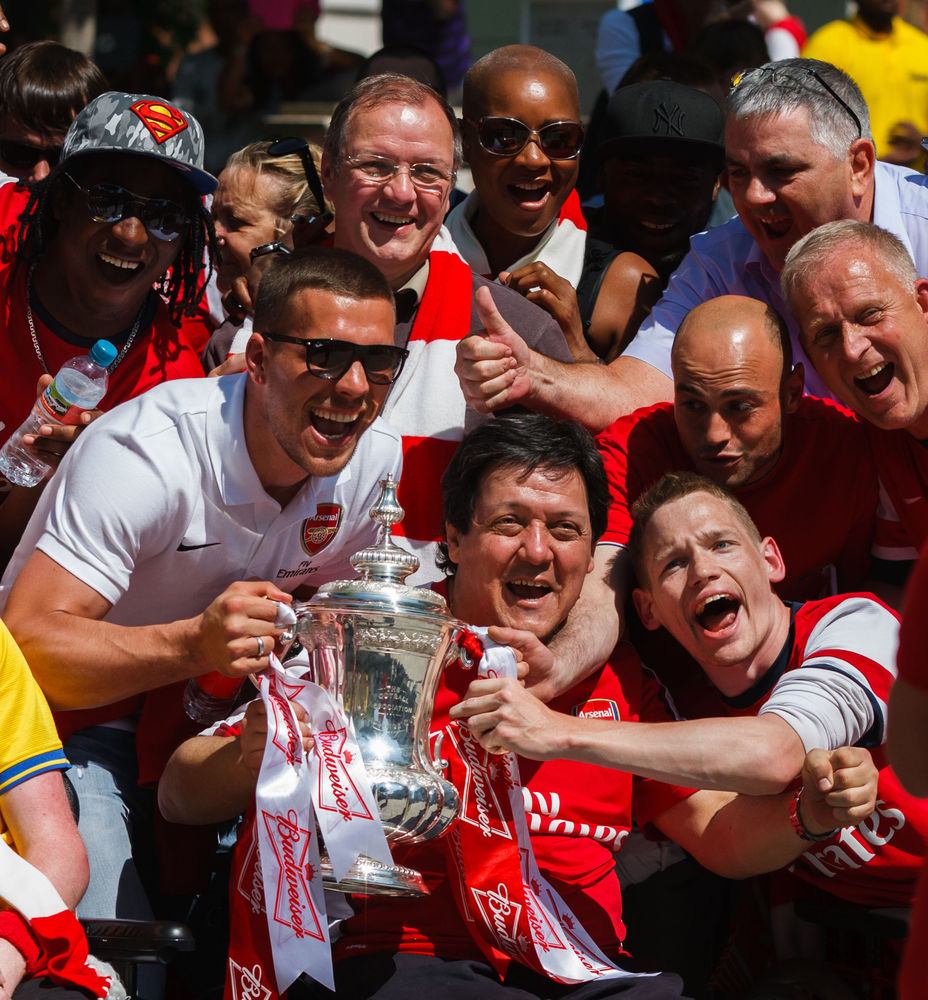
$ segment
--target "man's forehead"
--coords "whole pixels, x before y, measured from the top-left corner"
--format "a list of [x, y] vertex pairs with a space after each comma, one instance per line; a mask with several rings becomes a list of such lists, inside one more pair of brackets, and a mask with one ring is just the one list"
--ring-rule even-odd
[[547, 506], [551, 502], [565, 510], [569, 507], [576, 508], [587, 514], [587, 502], [586, 485], [577, 467], [559, 468], [538, 466], [530, 472], [519, 466], [509, 464], [495, 467], [484, 475], [477, 496], [478, 504], [513, 507], [518, 506], [524, 507], [545, 501]]
[[[442, 108], [436, 100], [426, 97], [420, 104], [409, 100], [388, 100], [379, 102], [362, 104], [354, 108], [349, 115], [346, 131], [348, 137], [352, 137], [357, 132], [369, 128], [382, 126], [386, 118], [398, 118], [401, 122], [418, 123], [423, 114], [439, 118], [444, 122], [450, 138], [451, 127]], [[433, 134], [421, 137], [436, 140], [441, 137]]]
[[752, 150], [758, 143], [773, 144], [787, 151], [796, 138], [812, 141], [809, 114], [805, 107], [800, 106], [776, 112], [761, 113], [738, 117], [729, 117], [725, 125], [725, 135], [726, 155], [733, 151], [728, 147], [736, 142]]
[[671, 360], [675, 386], [690, 388], [706, 388], [713, 385], [733, 383], [727, 387], [741, 386], [751, 391], [761, 392], [778, 386], [782, 372], [783, 360], [781, 351], [761, 323], [745, 325], [733, 330], [719, 330], [715, 325], [703, 326], [700, 321], [691, 321], [684, 335], [674, 347]]
[[655, 511], [644, 532], [644, 544], [656, 555], [662, 550], [684, 542], [688, 536], [713, 537], [734, 531], [746, 535], [746, 528], [730, 505], [720, 498], [705, 492], [697, 491], [670, 500]]
[[[385, 344], [394, 344], [394, 314], [391, 302], [383, 298], [360, 298], [323, 288], [305, 287], [292, 291], [288, 296], [281, 311], [283, 332], [312, 339], [369, 340], [372, 333]], [[366, 336], [355, 336], [353, 331], [364, 328]]]

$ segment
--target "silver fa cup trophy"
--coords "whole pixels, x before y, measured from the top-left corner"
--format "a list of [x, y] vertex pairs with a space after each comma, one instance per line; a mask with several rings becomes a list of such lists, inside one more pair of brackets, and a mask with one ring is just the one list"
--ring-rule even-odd
[[[361, 579], [323, 584], [310, 601], [293, 605], [297, 618], [295, 633], [309, 658], [310, 678], [340, 702], [351, 719], [389, 844], [406, 844], [425, 841], [444, 835], [458, 816], [459, 798], [454, 786], [440, 776], [445, 762], [433, 759], [429, 738], [430, 724], [438, 682], [444, 668], [457, 654], [457, 638], [467, 627], [450, 615], [444, 597], [432, 591], [408, 586], [402, 581], [419, 566], [417, 557], [394, 544], [391, 529], [405, 514], [396, 497], [397, 483], [390, 477], [382, 481], [380, 498], [369, 514], [383, 529], [378, 544], [355, 554], [350, 560]], [[388, 867], [362, 855], [341, 882], [336, 882], [327, 856], [321, 859], [325, 887], [359, 894], [422, 895], [428, 891], [419, 872], [400, 866]]]

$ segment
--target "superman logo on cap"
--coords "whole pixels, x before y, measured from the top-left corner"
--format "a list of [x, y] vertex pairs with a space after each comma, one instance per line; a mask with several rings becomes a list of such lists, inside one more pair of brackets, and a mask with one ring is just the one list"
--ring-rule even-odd
[[142, 121], [157, 143], [160, 144], [180, 133], [188, 127], [188, 122], [178, 109], [164, 102], [148, 100], [141, 100], [132, 105], [131, 109]]

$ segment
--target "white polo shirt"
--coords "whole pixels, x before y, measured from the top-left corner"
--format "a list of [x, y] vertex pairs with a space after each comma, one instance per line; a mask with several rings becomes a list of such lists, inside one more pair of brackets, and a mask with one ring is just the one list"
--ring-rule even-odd
[[243, 407], [247, 374], [212, 379], [174, 380], [116, 407], [84, 431], [49, 484], [0, 583], [0, 600], [4, 605], [13, 580], [36, 547], [103, 596], [113, 606], [104, 619], [123, 625], [157, 624], [197, 615], [230, 584], [248, 578], [268, 579], [289, 593], [304, 583], [315, 586], [332, 579], [355, 579], [348, 557], [377, 539], [377, 527], [367, 513], [379, 494], [379, 481], [389, 473], [398, 479], [402, 461], [400, 436], [379, 417], [361, 437], [351, 460], [339, 474], [324, 478], [311, 477], [284, 509], [265, 492], [250, 461], [244, 440]]

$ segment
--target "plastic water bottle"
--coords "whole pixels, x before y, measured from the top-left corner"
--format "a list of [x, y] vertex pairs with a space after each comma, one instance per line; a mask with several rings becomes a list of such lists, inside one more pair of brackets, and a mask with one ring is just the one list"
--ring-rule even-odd
[[0, 452], [0, 470], [9, 482], [26, 487], [35, 486], [51, 473], [52, 467], [21, 443], [25, 434], [37, 434], [41, 424], [77, 425], [83, 411], [95, 408], [106, 393], [108, 382], [108, 366], [116, 359], [117, 351], [110, 342], [101, 339], [94, 344], [89, 354], [76, 357], [67, 361], [37, 400], [30, 415], [7, 441]]
[[240, 677], [229, 677], [216, 671], [212, 671], [188, 680], [183, 697], [183, 705], [186, 715], [197, 724], [206, 726], [227, 717], [235, 706], [244, 678]]

